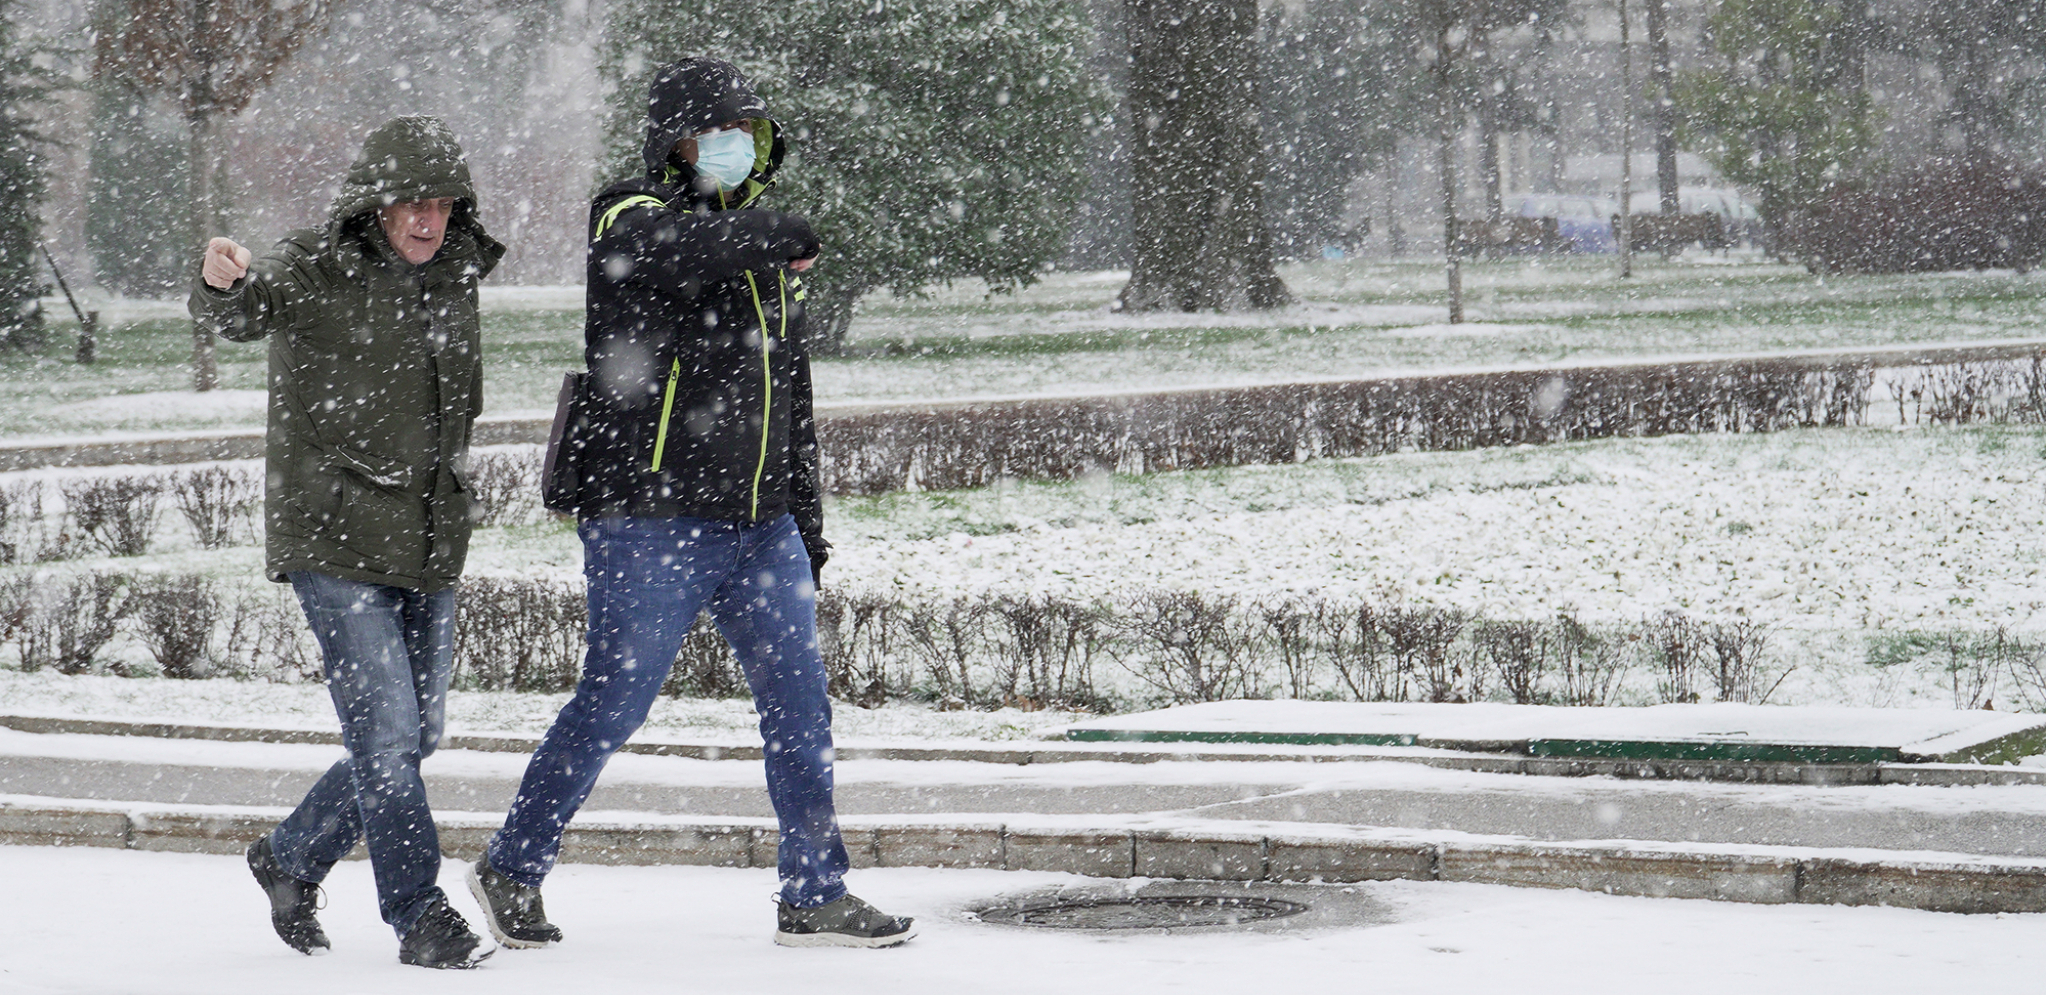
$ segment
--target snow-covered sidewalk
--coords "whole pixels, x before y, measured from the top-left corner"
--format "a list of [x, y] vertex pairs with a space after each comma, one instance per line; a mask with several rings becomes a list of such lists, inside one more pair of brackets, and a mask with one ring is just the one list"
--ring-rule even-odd
[[[901, 869], [857, 871], [849, 881], [862, 896], [918, 919], [919, 938], [891, 951], [789, 950], [771, 945], [771, 871], [565, 865], [547, 882], [548, 910], [569, 934], [563, 945], [541, 951], [502, 951], [473, 973], [447, 974], [399, 966], [391, 932], [377, 920], [368, 866], [344, 862], [329, 879], [323, 921], [336, 947], [326, 958], [300, 957], [275, 940], [240, 857], [0, 846], [0, 991], [46, 993], [462, 993], [558, 995], [567, 992], [785, 993], [814, 987], [840, 995], [992, 995], [1068, 991], [1217, 993], [1367, 991], [1375, 995], [1480, 993], [1911, 993], [1950, 990], [1962, 980], [1984, 991], [2026, 991], [2046, 969], [2046, 915], [1965, 916], [1876, 908], [1754, 906], [1449, 884], [1382, 883], [1332, 889], [1330, 898], [1361, 910], [1353, 925], [1171, 935], [1156, 932], [1078, 933], [976, 923], [968, 910], [1000, 897], [1090, 881], [1069, 875]], [[442, 873], [456, 907], [475, 915], [452, 863]]]

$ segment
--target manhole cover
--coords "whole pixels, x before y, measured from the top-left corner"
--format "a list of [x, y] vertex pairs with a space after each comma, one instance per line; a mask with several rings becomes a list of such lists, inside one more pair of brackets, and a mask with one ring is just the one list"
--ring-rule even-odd
[[1226, 896], [1172, 895], [1068, 900], [1017, 908], [991, 909], [981, 913], [982, 920], [1031, 927], [1077, 929], [1145, 929], [1240, 925], [1253, 922], [1290, 917], [1308, 911], [1308, 905], [1278, 899]]

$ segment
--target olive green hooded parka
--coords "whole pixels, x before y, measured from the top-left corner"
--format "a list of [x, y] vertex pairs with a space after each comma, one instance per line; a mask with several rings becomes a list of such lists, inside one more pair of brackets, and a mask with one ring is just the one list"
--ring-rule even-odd
[[[273, 581], [299, 570], [430, 592], [452, 587], [463, 570], [471, 527], [466, 461], [472, 425], [482, 405], [477, 285], [506, 251], [480, 225], [469, 171], [454, 136], [438, 118], [414, 116], [392, 119], [367, 137], [322, 228], [290, 232], [272, 249], [254, 256], [247, 275], [223, 292], [197, 280], [188, 305], [193, 318], [232, 341], [270, 338], [266, 508], [266, 568]], [[384, 205], [445, 197], [456, 199], [443, 246], [427, 264], [413, 267], [389, 244], [375, 213]]]

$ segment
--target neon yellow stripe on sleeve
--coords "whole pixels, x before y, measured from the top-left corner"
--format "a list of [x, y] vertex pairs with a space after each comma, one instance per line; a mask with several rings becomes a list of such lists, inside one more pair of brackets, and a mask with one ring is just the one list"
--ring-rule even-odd
[[638, 195], [624, 199], [612, 206], [601, 218], [596, 228], [594, 239], [601, 239], [606, 233], [608, 229], [624, 211], [637, 206], [650, 205], [660, 207], [665, 206], [665, 202], [658, 198], [647, 195]]

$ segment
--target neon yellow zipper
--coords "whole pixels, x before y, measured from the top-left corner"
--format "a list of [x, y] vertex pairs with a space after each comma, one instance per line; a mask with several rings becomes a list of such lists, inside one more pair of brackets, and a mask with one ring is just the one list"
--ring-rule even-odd
[[[763, 370], [763, 406], [759, 453], [752, 485], [749, 519], [757, 519], [761, 484], [767, 459], [771, 422], [772, 394], [771, 357], [763, 304], [753, 274], [749, 271], [746, 276], [754, 303], [762, 341], [760, 346]], [[781, 320], [781, 338], [786, 339], [786, 297], [784, 281]]]
[[[761, 483], [764, 473], [771, 430], [772, 398], [772, 372], [770, 347], [768, 343], [764, 308], [754, 276], [750, 271], [746, 275], [762, 337], [763, 402], [759, 452], [751, 492], [750, 518], [757, 518]], [[656, 473], [661, 469], [680, 373], [680, 365], [678, 357], [673, 364], [666, 388], [650, 469]], [[781, 306], [780, 325], [777, 337], [785, 342], [787, 321], [787, 279], [778, 274], [779, 296]]]
[[666, 387], [664, 402], [651, 464], [651, 470], [657, 472], [661, 469], [663, 456], [680, 374], [679, 356], [674, 361]]

